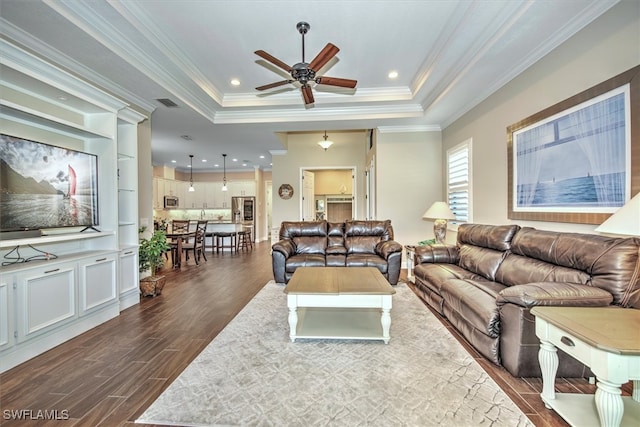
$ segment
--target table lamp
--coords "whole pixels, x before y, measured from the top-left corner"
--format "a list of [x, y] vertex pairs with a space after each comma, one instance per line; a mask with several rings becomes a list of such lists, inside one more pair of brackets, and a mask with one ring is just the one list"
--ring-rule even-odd
[[604, 222], [594, 230], [597, 232], [630, 236], [640, 236], [640, 193], [638, 193], [628, 202], [614, 213]]
[[447, 220], [456, 219], [456, 217], [445, 202], [438, 201], [433, 203], [431, 207], [424, 213], [422, 219], [434, 220], [434, 235], [438, 243], [444, 243], [446, 234], [447, 224]]

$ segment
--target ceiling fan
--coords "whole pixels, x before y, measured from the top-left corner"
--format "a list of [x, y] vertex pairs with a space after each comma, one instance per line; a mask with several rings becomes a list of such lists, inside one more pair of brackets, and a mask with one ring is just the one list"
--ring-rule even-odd
[[310, 30], [310, 25], [305, 22], [299, 22], [296, 27], [302, 36], [302, 62], [290, 66], [262, 50], [255, 51], [255, 54], [284, 70], [291, 74], [292, 79], [289, 79], [257, 87], [256, 90], [262, 91], [291, 83], [298, 82], [301, 84], [301, 90], [305, 104], [308, 105], [314, 103], [314, 98], [310, 84], [312, 82], [319, 84], [350, 88], [355, 88], [357, 81], [349, 79], [321, 76], [316, 77], [316, 73], [334, 57], [339, 52], [339, 48], [331, 43], [327, 44], [310, 63], [305, 63], [305, 51], [304, 36]]

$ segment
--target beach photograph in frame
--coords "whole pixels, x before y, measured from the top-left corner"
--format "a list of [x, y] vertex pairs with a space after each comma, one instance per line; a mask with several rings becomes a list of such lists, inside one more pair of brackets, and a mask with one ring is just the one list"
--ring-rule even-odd
[[640, 188], [640, 151], [638, 145], [638, 123], [633, 122], [634, 111], [638, 112], [638, 78], [640, 66], [630, 70], [523, 120], [507, 128], [508, 168], [508, 218], [515, 219], [600, 224], [628, 201]]

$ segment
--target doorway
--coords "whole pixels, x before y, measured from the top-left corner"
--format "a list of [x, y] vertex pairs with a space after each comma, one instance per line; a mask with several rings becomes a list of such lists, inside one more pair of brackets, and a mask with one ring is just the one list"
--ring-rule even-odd
[[342, 167], [326, 167], [301, 168], [300, 179], [300, 187], [302, 191], [300, 195], [300, 209], [302, 221], [321, 220], [325, 219], [330, 222], [342, 222], [355, 219], [357, 210], [357, 190], [356, 167], [352, 166]]

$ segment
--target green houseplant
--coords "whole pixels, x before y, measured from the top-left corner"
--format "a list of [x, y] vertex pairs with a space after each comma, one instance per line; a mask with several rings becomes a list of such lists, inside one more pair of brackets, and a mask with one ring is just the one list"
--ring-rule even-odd
[[[150, 272], [150, 276], [144, 277], [140, 280], [140, 289], [142, 296], [153, 296], [160, 295], [165, 284], [166, 280], [165, 276], [155, 274], [164, 264], [163, 254], [171, 248], [167, 242], [164, 230], [156, 230], [149, 238], [141, 237], [139, 247], [139, 273]], [[142, 227], [139, 231], [141, 235], [145, 232], [146, 227]]]

